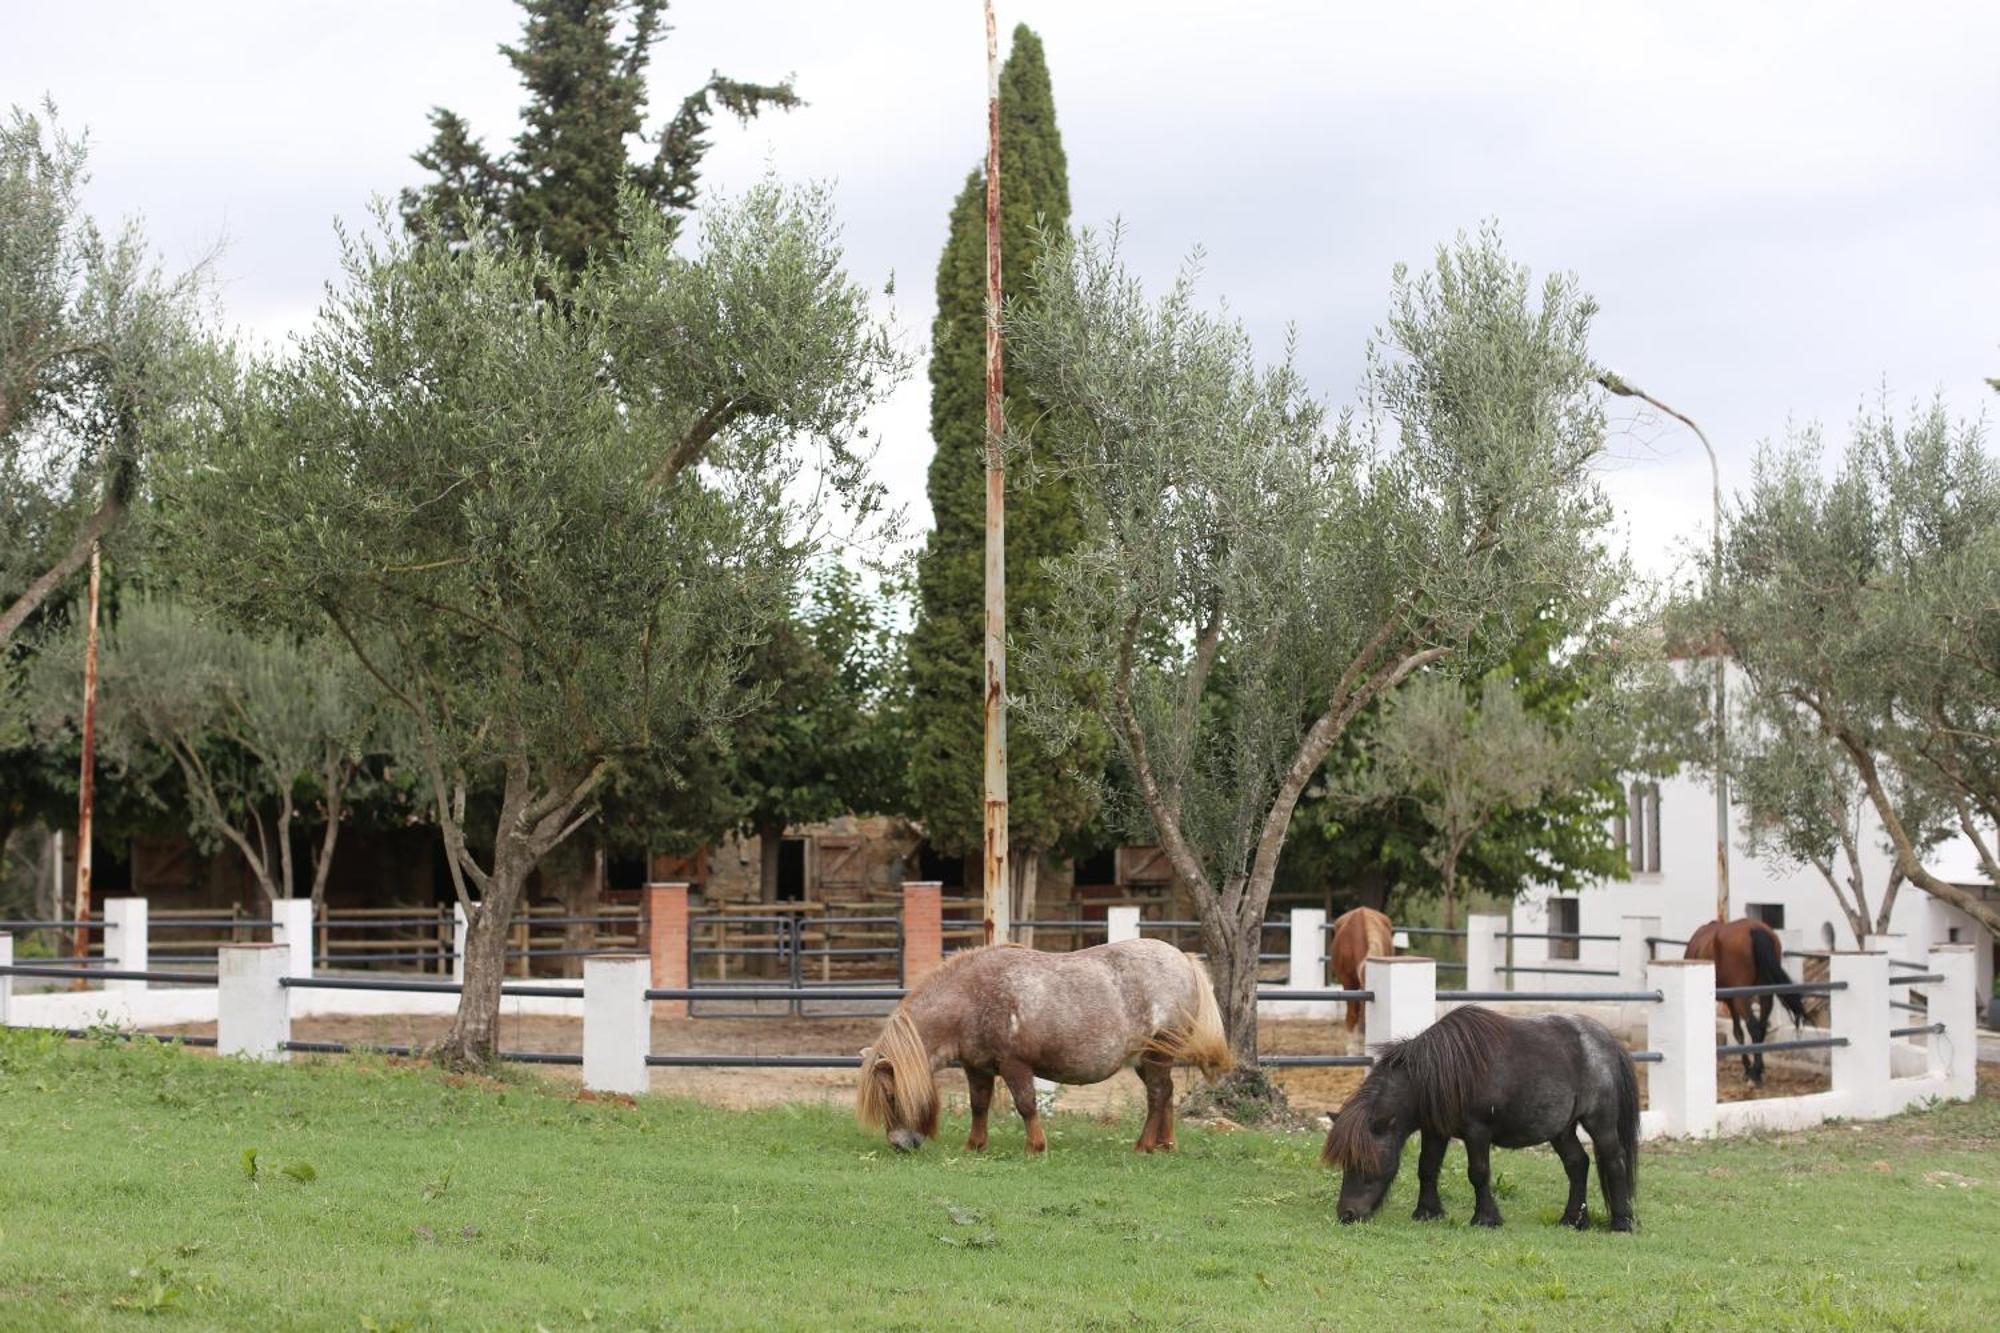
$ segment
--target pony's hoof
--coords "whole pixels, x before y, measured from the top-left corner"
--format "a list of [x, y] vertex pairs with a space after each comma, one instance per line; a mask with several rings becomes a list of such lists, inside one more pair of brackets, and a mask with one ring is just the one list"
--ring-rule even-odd
[[987, 1146], [987, 1140], [968, 1138], [964, 1146], [964, 1152], [983, 1152]]
[[1413, 1210], [1412, 1220], [1418, 1222], [1426, 1222], [1439, 1220], [1445, 1217], [1445, 1211], [1440, 1207], [1431, 1207], [1420, 1204]]
[[1490, 1214], [1475, 1213], [1471, 1220], [1471, 1225], [1492, 1228], [1499, 1228], [1502, 1224], [1502, 1218], [1497, 1212]]
[[1573, 1215], [1566, 1215], [1559, 1220], [1562, 1225], [1581, 1231], [1588, 1231], [1590, 1227], [1589, 1213], [1587, 1207], [1578, 1211]]
[[1615, 1232], [1631, 1233], [1636, 1230], [1634, 1219], [1628, 1217], [1624, 1218], [1614, 1218], [1611, 1223], [1610, 1229]]

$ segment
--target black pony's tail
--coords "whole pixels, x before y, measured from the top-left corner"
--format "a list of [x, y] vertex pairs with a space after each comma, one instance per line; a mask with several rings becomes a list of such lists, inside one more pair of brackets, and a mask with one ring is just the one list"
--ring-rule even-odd
[[[1794, 982], [1782, 965], [1780, 945], [1774, 933], [1767, 929], [1752, 929], [1750, 939], [1756, 985], [1790, 985]], [[1798, 1027], [1808, 1021], [1801, 995], [1793, 992], [1782, 992], [1777, 997]]]
[[1640, 1130], [1640, 1095], [1635, 1064], [1630, 1055], [1621, 1048], [1618, 1075], [1618, 1128], [1621, 1151], [1625, 1161], [1627, 1177], [1632, 1197], [1637, 1198], [1638, 1151]]

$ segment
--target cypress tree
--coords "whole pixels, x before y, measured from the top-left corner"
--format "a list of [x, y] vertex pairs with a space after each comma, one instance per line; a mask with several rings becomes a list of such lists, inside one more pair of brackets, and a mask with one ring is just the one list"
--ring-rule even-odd
[[[617, 238], [617, 191], [626, 179], [670, 216], [693, 207], [709, 126], [718, 107], [746, 123], [767, 105], [789, 108], [800, 103], [789, 81], [770, 85], [741, 82], [718, 74], [685, 98], [675, 116], [655, 136], [645, 136], [646, 72], [652, 49], [666, 34], [666, 0], [520, 0], [527, 15], [521, 44], [501, 48], [530, 95], [522, 111], [524, 125], [510, 154], [489, 156], [462, 118], [441, 107], [432, 111], [433, 142], [414, 159], [437, 178], [421, 189], [403, 192], [405, 220], [418, 223], [426, 203], [440, 209], [442, 225], [458, 228], [457, 208], [468, 205], [484, 225], [519, 242], [534, 241], [573, 273]], [[650, 155], [634, 161], [630, 140], [651, 148]]]
[[[953, 856], [977, 850], [982, 840], [984, 466], [985, 179], [983, 166], [970, 174], [952, 207], [948, 239], [939, 264], [931, 364], [933, 456], [927, 486], [935, 521], [918, 568], [919, 612], [910, 647], [911, 798], [933, 847]], [[1039, 251], [1038, 228], [1063, 229], [1070, 215], [1067, 169], [1042, 42], [1026, 25], [1016, 28], [1000, 82], [1003, 259], [1008, 300], [1033, 301], [1026, 278]], [[1017, 917], [1032, 910], [1032, 880], [1022, 880], [1041, 854], [1055, 850], [1089, 823], [1108, 748], [1100, 732], [1060, 755], [1048, 754], [1033, 731], [1009, 727], [1010, 838]], [[1072, 548], [1079, 532], [1065, 486], [1016, 464], [1008, 470], [1006, 530], [1008, 625], [1016, 633], [1049, 597], [1041, 561]], [[1031, 426], [1038, 412], [1033, 387], [1008, 364], [1005, 409], [1010, 430]], [[1023, 691], [1022, 671], [1010, 659], [1010, 694]]]

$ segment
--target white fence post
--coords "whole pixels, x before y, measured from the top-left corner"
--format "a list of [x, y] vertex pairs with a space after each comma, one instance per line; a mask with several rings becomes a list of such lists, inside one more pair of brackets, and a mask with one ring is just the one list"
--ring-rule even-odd
[[1845, 985], [1830, 994], [1830, 1024], [1832, 1036], [1846, 1039], [1846, 1044], [1831, 1049], [1831, 1084], [1843, 1103], [1842, 1113], [1853, 1118], [1875, 1118], [1891, 1110], [1890, 993], [1888, 955], [1876, 952], [1835, 952], [1829, 958], [1829, 981]]
[[1507, 917], [1488, 914], [1469, 914], [1466, 919], [1466, 989], [1473, 991], [1498, 991], [1512, 988], [1503, 984], [1500, 969], [1504, 955], [1504, 942], [1500, 937], [1506, 926]]
[[[0, 1027], [7, 1026], [10, 1022], [11, 997], [14, 977], [0, 972]], [[0, 968], [9, 968], [14, 965], [13, 938], [12, 933], [0, 932]]]
[[[149, 950], [148, 901], [142, 897], [107, 898], [103, 903], [103, 917], [105, 928], [105, 956], [113, 970], [142, 972], [148, 970]], [[106, 980], [102, 985], [106, 992], [144, 992], [149, 984], [141, 980]]]
[[454, 981], [463, 985], [465, 978], [465, 964], [468, 930], [468, 919], [463, 903], [454, 901], [453, 906], [453, 941], [452, 972]]
[[288, 947], [280, 944], [237, 944], [218, 947], [218, 1000], [217, 1051], [224, 1055], [243, 1055], [256, 1060], [287, 1060], [285, 1045], [290, 1039], [290, 991], [281, 984], [288, 965]]
[[1941, 944], [1933, 946], [1929, 960], [1930, 971], [1943, 976], [1945, 981], [1926, 985], [1929, 1021], [1945, 1023], [1945, 1032], [1931, 1034], [1928, 1041], [1930, 1071], [1947, 1078], [1946, 1098], [1969, 1101], [1976, 1095], [1978, 1054], [1976, 958], [1971, 944]]
[[[1304, 991], [1325, 990], [1328, 985], [1327, 955], [1329, 951], [1329, 936], [1326, 930], [1326, 912], [1322, 909], [1295, 909], [1290, 913], [1289, 960], [1286, 989]], [[1336, 1008], [1332, 1001], [1283, 1000], [1263, 1003], [1259, 1011], [1274, 1016], [1322, 1018], [1331, 1016]]]
[[597, 1091], [635, 1095], [648, 1091], [648, 1070], [645, 1062], [650, 1046], [650, 1008], [644, 996], [650, 979], [650, 957], [631, 954], [609, 954], [585, 957], [583, 968], [584, 1012], [583, 1023], [583, 1075], [585, 1088]]
[[1661, 1053], [1662, 1060], [1647, 1067], [1649, 1109], [1656, 1114], [1662, 1134], [1677, 1137], [1710, 1137], [1715, 1134], [1717, 1089], [1715, 976], [1712, 961], [1673, 960], [1653, 961], [1646, 970], [1647, 987], [1660, 992], [1663, 1002], [1648, 1007], [1647, 1038], [1649, 1047]]
[[309, 898], [274, 899], [272, 903], [273, 942], [285, 945], [288, 951], [288, 975], [307, 979], [313, 974], [313, 902]]
[[1623, 988], [1634, 990], [1647, 989], [1647, 970], [1652, 960], [1648, 937], [1658, 937], [1660, 933], [1660, 917], [1647, 915], [1626, 915], [1621, 918], [1619, 942], [1618, 983]]
[[1370, 957], [1364, 964], [1366, 987], [1375, 997], [1365, 1005], [1364, 1033], [1367, 1046], [1373, 1047], [1388, 1041], [1416, 1036], [1436, 1021], [1436, 964], [1434, 959], [1412, 955], [1389, 958]]
[[1136, 906], [1112, 906], [1107, 909], [1107, 942], [1114, 942], [1140, 939], [1139, 921], [1141, 909]]

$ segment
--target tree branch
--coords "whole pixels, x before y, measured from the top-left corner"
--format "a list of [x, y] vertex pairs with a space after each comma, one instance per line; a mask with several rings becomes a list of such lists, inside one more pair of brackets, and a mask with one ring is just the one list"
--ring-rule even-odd
[[0, 616], [0, 648], [4, 648], [27, 620], [62, 584], [79, 571], [88, 560], [93, 546], [122, 522], [127, 510], [126, 501], [109, 495], [94, 512], [69, 549], [55, 565], [31, 582], [28, 586]]

